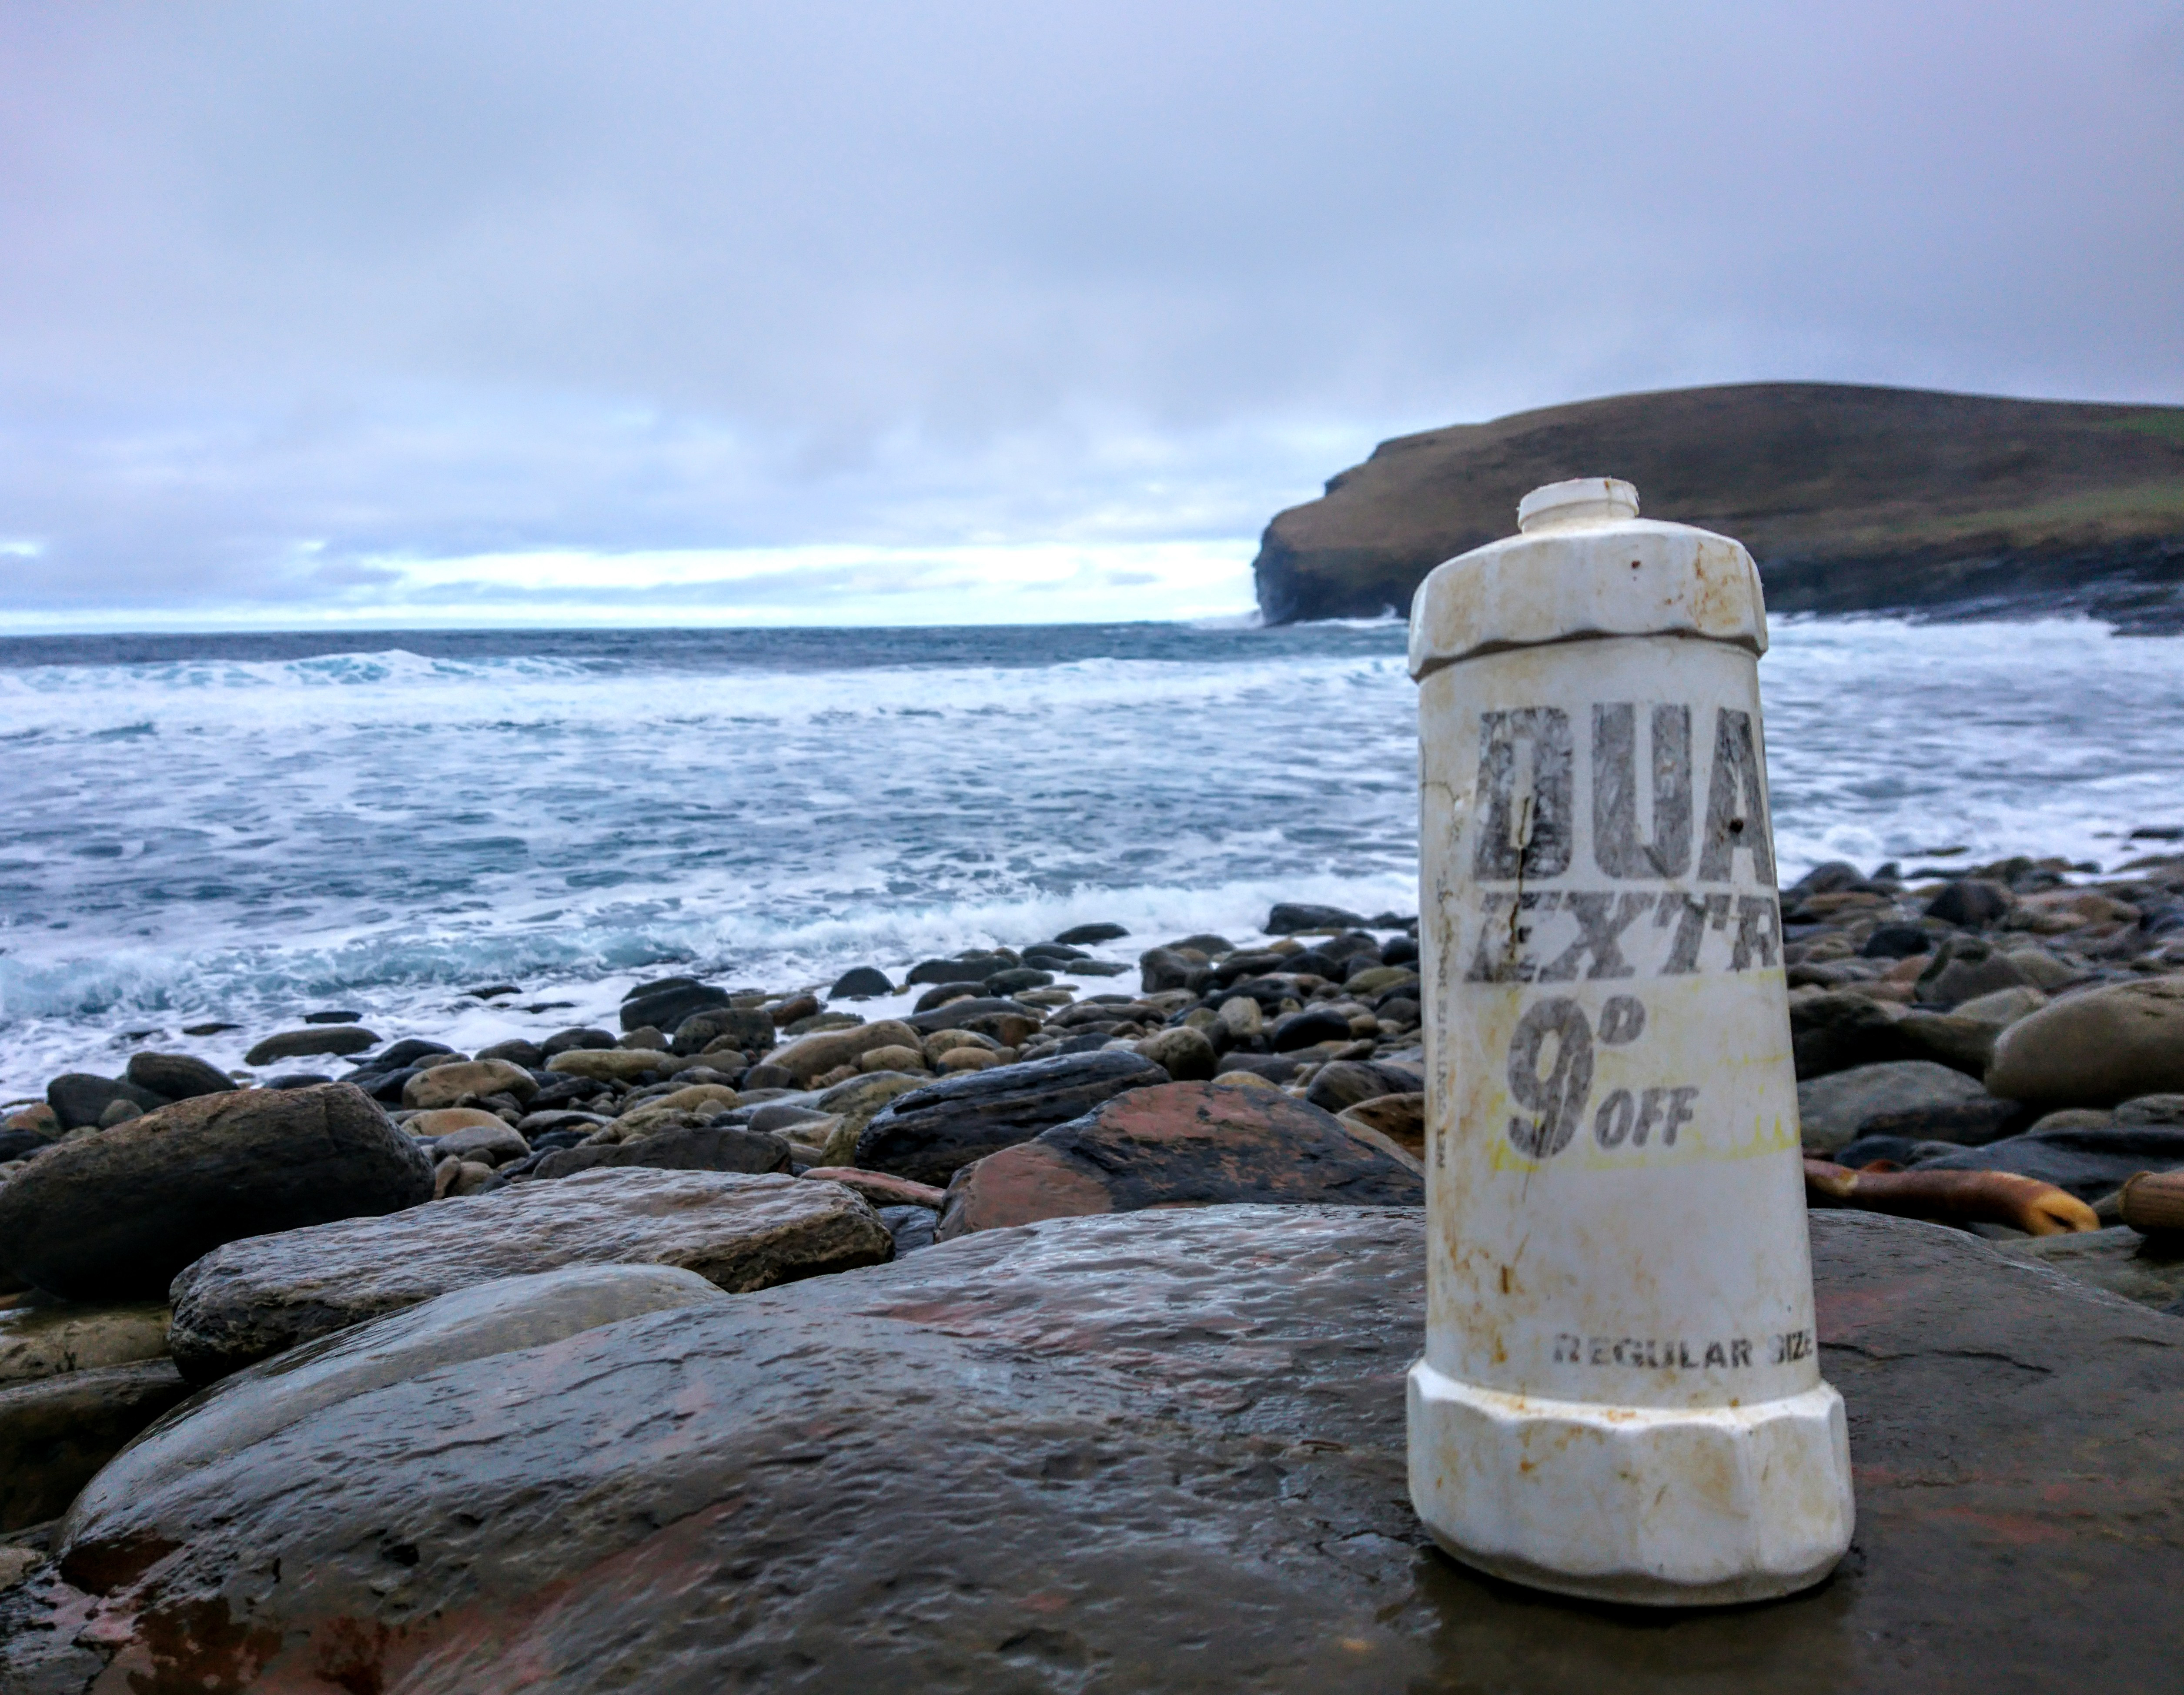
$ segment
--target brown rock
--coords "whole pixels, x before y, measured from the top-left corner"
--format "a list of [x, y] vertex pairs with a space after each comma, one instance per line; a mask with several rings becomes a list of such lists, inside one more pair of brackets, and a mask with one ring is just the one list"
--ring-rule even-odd
[[432, 1163], [414, 1140], [395, 1129], [376, 1103], [351, 1084], [285, 1090], [254, 1090], [192, 1098], [145, 1114], [112, 1129], [45, 1150], [0, 1190], [0, 1263], [33, 1285], [75, 1300], [159, 1299], [176, 1274], [203, 1254], [236, 1239], [415, 1206], [432, 1194]]
[[797, 1087], [811, 1087], [817, 1078], [847, 1066], [854, 1076], [861, 1056], [874, 1049], [893, 1045], [921, 1050], [921, 1034], [904, 1022], [884, 1019], [875, 1023], [809, 1034], [772, 1052], [768, 1063], [788, 1073]]
[[1368, 1129], [1390, 1139], [1416, 1160], [1423, 1161], [1425, 1156], [1425, 1096], [1422, 1091], [1383, 1095], [1348, 1107], [1337, 1115], [1343, 1122]]
[[1990, 1094], [2043, 1107], [2107, 1107], [2140, 1096], [2184, 1090], [2184, 976], [2169, 976], [2092, 990], [2057, 1001], [2008, 1027], [1997, 1039], [1986, 1080]]
[[867, 1272], [465, 1352], [480, 1326], [460, 1324], [404, 1374], [402, 1341], [345, 1341], [360, 1391], [279, 1399], [280, 1380], [141, 1445], [60, 1529], [59, 1575], [0, 1615], [0, 1687], [31, 1657], [83, 1641], [70, 1689], [374, 1689], [394, 1695], [706, 1694], [716, 1690], [1251, 1691], [1264, 1695], [1477, 1690], [1520, 1695], [1903, 1695], [2171, 1690], [2176, 1683], [2176, 1593], [2184, 1561], [2184, 1326], [2004, 1258], [1955, 1230], [1846, 1212], [1811, 1220], [1822, 1369], [1844, 1395], [1858, 1493], [1855, 1548], [1828, 1584], [1776, 1603], [1674, 1613], [1569, 1603], [1473, 1575], [1433, 1549], [1406, 1499], [1403, 1382], [1425, 1324], [1424, 1218], [1419, 1208], [1282, 1207], [1139, 1213], [983, 1234]]
[[1028, 1142], [987, 1157], [952, 1180], [938, 1236], [943, 1239], [1046, 1218], [1180, 1205], [1331, 1202], [1372, 1206], [1423, 1204], [1423, 1186], [1418, 1172], [1316, 1107], [1284, 1096], [1209, 1083], [1177, 1083], [1132, 1090]]
[[538, 1090], [538, 1085], [526, 1069], [504, 1060], [482, 1059], [447, 1065], [418, 1072], [406, 1081], [402, 1090], [404, 1107], [431, 1109], [462, 1106], [488, 1096], [507, 1094], [521, 1102], [526, 1101]]
[[599, 1081], [636, 1082], [649, 1073], [661, 1072], [670, 1065], [669, 1056], [644, 1050], [589, 1048], [563, 1051], [549, 1059], [546, 1068], [549, 1071]]
[[578, 1264], [644, 1263], [681, 1266], [734, 1293], [889, 1259], [893, 1241], [867, 1204], [845, 1190], [783, 1176], [638, 1169], [587, 1171], [557, 1182], [517, 1184], [488, 1195], [449, 1200], [379, 1220], [344, 1223], [237, 1241], [192, 1264], [176, 1281], [171, 1342], [176, 1360], [194, 1381], [204, 1382], [330, 1331], [491, 1280]]
[[1161, 1067], [1176, 1081], [1212, 1080], [1218, 1068], [1218, 1057], [1209, 1038], [1201, 1029], [1184, 1025], [1159, 1031], [1134, 1044], [1136, 1051]]

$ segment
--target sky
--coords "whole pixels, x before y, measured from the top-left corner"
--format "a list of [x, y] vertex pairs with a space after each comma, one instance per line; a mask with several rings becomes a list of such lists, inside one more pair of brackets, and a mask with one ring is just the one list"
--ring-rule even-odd
[[956, 623], [1241, 615], [1259, 530], [1386, 437], [1607, 393], [1769, 377], [1872, 382], [2053, 398], [2184, 401], [2184, 1], [1637, 4], [1109, 0], [289, 3], [0, 0], [0, 627], [8, 630], [554, 623]]

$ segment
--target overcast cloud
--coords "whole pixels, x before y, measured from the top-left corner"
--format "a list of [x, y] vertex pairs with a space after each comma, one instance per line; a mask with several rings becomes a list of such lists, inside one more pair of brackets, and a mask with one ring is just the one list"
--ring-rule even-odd
[[1386, 435], [1598, 393], [1702, 382], [1809, 376], [2074, 398], [2184, 399], [2184, 4], [1843, 4], [1067, 3], [0, 3], [0, 622], [17, 629], [176, 623], [754, 618], [798, 622], [1174, 616], [1242, 609], [1256, 531]]

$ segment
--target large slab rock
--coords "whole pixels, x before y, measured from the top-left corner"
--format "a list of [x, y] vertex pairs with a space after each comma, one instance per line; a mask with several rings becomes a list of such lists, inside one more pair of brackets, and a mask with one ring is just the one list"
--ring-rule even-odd
[[638, 1263], [681, 1266], [734, 1293], [887, 1260], [892, 1241], [866, 1202], [840, 1186], [787, 1177], [627, 1168], [581, 1173], [559, 1181], [517, 1184], [490, 1194], [451, 1199], [382, 1220], [355, 1221], [237, 1241], [194, 1263], [174, 1281], [170, 1347], [191, 1380], [205, 1383], [308, 1340], [482, 1282], [576, 1264]]
[[1049, 1218], [1179, 1206], [1329, 1202], [1366, 1206], [1420, 1206], [1424, 1202], [1423, 1175], [1414, 1163], [1390, 1149], [1384, 1138], [1360, 1134], [1318, 1107], [1270, 1090], [1192, 1082], [1139, 1088], [1106, 1102], [1091, 1112], [963, 1168], [951, 1185], [937, 1234], [939, 1240]]
[[1074, 1118], [1115, 1095], [1170, 1080], [1163, 1068], [1128, 1051], [1100, 1051], [960, 1073], [900, 1096], [873, 1117], [856, 1141], [851, 1163], [861, 1168], [887, 1172], [941, 1187], [959, 1168]]
[[1986, 1080], [1991, 1094], [2047, 1107], [2104, 1107], [2140, 1096], [2184, 1090], [2184, 975], [2113, 985], [2067, 996], [2010, 1025], [1997, 1039]]
[[83, 1486], [131, 1439], [190, 1392], [171, 1361], [162, 1358], [71, 1371], [0, 1389], [0, 1531], [14, 1531], [57, 1517], [66, 1510]]
[[128, 1491], [98, 1490], [66, 1525], [58, 1568], [0, 1603], [0, 1664], [50, 1667], [41, 1690], [328, 1686], [396, 1695], [572, 1695], [613, 1687], [695, 1695], [732, 1687], [1007, 1692], [1189, 1688], [1311, 1692], [1478, 1688], [1539, 1695], [1845, 1695], [1845, 1692], [2167, 1690], [2184, 1638], [2173, 1598], [2184, 1559], [2184, 1324], [2083, 1289], [1942, 1228], [1848, 1213], [1812, 1221], [1825, 1370], [1846, 1395], [1859, 1500], [1857, 1542], [1831, 1582], [1770, 1606], [1664, 1614], [1565, 1603], [1472, 1575], [1432, 1549], [1406, 1500], [1402, 1381], [1424, 1324], [1422, 1215], [1407, 1208], [1241, 1207], [1069, 1220], [965, 1238], [878, 1269], [624, 1321], [368, 1389], [184, 1467], [145, 1469]]
[[546, 1344], [630, 1317], [727, 1301], [722, 1290], [692, 1271], [661, 1265], [583, 1265], [487, 1282], [298, 1346], [231, 1375], [198, 1394], [103, 1469], [73, 1512], [78, 1520], [98, 1518], [136, 1494], [167, 1487], [227, 1454], [265, 1440], [314, 1413], [443, 1367]]
[[0, 1191], [0, 1265], [31, 1285], [73, 1299], [94, 1302], [159, 1299], [181, 1268], [227, 1241], [335, 1220], [390, 1213], [431, 1198], [432, 1167], [427, 1156], [358, 1089], [342, 1084], [288, 1090], [244, 1090], [187, 1099], [41, 1154]]

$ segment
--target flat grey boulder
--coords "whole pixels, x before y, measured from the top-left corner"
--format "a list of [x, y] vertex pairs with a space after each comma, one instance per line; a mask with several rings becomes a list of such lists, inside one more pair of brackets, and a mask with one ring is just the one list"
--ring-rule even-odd
[[722, 1290], [692, 1271], [662, 1265], [582, 1265], [481, 1284], [295, 1347], [226, 1378], [164, 1414], [101, 1471], [72, 1509], [75, 1519], [93, 1519], [125, 1505], [133, 1497], [170, 1487], [224, 1456], [265, 1440], [317, 1411], [443, 1367], [540, 1346], [629, 1317], [727, 1301]]
[[842, 1186], [781, 1176], [627, 1169], [583, 1172], [558, 1182], [516, 1184], [489, 1194], [446, 1200], [384, 1219], [353, 1221], [236, 1241], [192, 1265], [173, 1281], [170, 1343], [176, 1362], [192, 1382], [204, 1384], [313, 1338], [477, 1284], [577, 1264], [649, 1264], [682, 1267], [733, 1293], [881, 1262], [892, 1256], [891, 1236], [866, 1202]]
[[1949, 1106], [1985, 1096], [1980, 1081], [1929, 1060], [1901, 1060], [1860, 1066], [1800, 1081], [1797, 1089], [1803, 1146], [1813, 1152], [1834, 1152], [1858, 1138], [1866, 1120], [1879, 1115], [1937, 1106]]
[[886, 1172], [942, 1187], [959, 1168], [1085, 1114], [1103, 1101], [1129, 1090], [1167, 1083], [1168, 1073], [1134, 1051], [1115, 1050], [1066, 1056], [953, 1075], [891, 1101], [870, 1121], [856, 1140], [851, 1163], [862, 1169]]
[[42, 1152], [0, 1191], [0, 1265], [30, 1285], [76, 1301], [159, 1300], [181, 1268], [225, 1243], [245, 1237], [395, 1211], [431, 1198], [433, 1168], [426, 1153], [359, 1089], [340, 1083], [290, 1090], [240, 1090], [188, 1099]]
[[1830, 1582], [1784, 1603], [1675, 1614], [1567, 1603], [1472, 1575], [1430, 1547], [1406, 1498], [1403, 1384], [1424, 1325], [1424, 1221], [1417, 1209], [1256, 1207], [1084, 1218], [977, 1235], [876, 1269], [622, 1321], [366, 1389], [187, 1465], [145, 1470], [128, 1491], [98, 1487], [68, 1522], [52, 1567], [0, 1602], [0, 1669], [38, 1659], [58, 1670], [40, 1689], [328, 1687], [402, 1695], [712, 1694], [718, 1689], [1367, 1692], [1469, 1688], [1547, 1695], [2170, 1689], [2184, 1632], [2173, 1599], [2184, 1571], [2184, 1324], [2082, 1287], [1943, 1228], [1847, 1212], [1813, 1219], [1824, 1369], [1846, 1397], [1858, 1493], [1857, 1542]]

